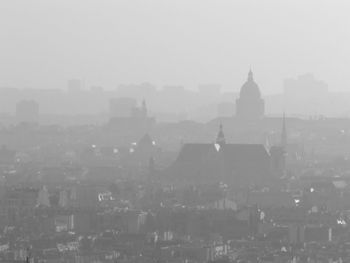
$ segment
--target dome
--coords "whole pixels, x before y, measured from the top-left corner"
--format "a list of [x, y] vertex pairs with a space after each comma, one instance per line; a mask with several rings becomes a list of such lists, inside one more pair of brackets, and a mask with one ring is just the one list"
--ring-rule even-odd
[[248, 74], [248, 78], [241, 88], [240, 93], [240, 98], [245, 99], [260, 99], [261, 97], [260, 91], [258, 86], [254, 80], [252, 71], [250, 70]]

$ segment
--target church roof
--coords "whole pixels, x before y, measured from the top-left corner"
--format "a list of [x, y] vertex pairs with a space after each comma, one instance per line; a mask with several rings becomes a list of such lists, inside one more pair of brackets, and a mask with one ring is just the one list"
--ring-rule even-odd
[[177, 161], [180, 162], [185, 162], [196, 163], [201, 161], [209, 154], [214, 154], [217, 152], [214, 144], [198, 143], [186, 143], [188, 144], [184, 144], [178, 156]]
[[267, 160], [265, 159], [268, 158], [268, 153], [265, 148], [264, 145], [260, 144], [226, 144], [225, 148], [223, 148], [225, 158], [230, 161], [235, 160], [241, 163], [249, 161], [250, 162], [254, 161], [255, 162], [263, 160]]
[[189, 180], [192, 176], [202, 175], [206, 178], [217, 179], [224, 174], [230, 177], [238, 177], [244, 180], [256, 180], [253, 178], [267, 178], [270, 173], [270, 157], [264, 146], [261, 144], [225, 144], [225, 146], [217, 148], [215, 144], [201, 143], [190, 143], [188, 144], [184, 144], [179, 154], [177, 159], [170, 170], [171, 174], [182, 177], [188, 177]]
[[198, 143], [190, 143], [188, 144], [184, 144], [177, 158], [177, 162], [184, 162], [193, 164], [202, 162], [211, 157], [223, 156], [223, 159], [229, 164], [251, 165], [260, 161], [264, 161], [269, 158], [268, 153], [265, 148], [262, 144], [226, 144], [224, 148], [217, 149], [214, 144]]

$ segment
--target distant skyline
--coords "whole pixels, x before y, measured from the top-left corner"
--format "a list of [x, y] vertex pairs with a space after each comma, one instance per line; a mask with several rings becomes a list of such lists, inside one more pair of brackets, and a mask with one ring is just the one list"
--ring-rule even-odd
[[150, 82], [160, 87], [167, 84], [182, 85], [189, 89], [196, 89], [199, 84], [217, 83], [222, 85], [223, 90], [237, 92], [246, 79], [250, 65], [253, 70], [255, 79], [264, 95], [282, 92], [284, 79], [293, 78], [305, 73], [313, 73], [315, 78], [327, 82], [330, 91], [350, 91], [350, 33], [348, 29], [350, 25], [349, 11], [350, 5], [349, 1], [315, 0], [266, 0], [216, 0], [118, 0], [114, 1], [102, 0], [34, 0], [30, 1], [12, 0], [2, 1], [0, 11], [0, 86], [6, 86], [40, 88], [67, 88], [67, 79], [76, 78], [84, 79], [87, 85], [100, 85], [107, 89], [114, 89], [120, 84]]

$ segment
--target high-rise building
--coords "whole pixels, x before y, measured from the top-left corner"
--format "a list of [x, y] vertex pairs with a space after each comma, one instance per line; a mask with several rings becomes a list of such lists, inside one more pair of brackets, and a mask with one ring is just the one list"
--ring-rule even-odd
[[252, 71], [250, 70], [248, 74], [248, 78], [241, 88], [239, 97], [236, 101], [236, 113], [237, 117], [243, 120], [258, 120], [264, 116], [264, 100], [262, 99], [260, 91], [258, 86], [254, 80]]

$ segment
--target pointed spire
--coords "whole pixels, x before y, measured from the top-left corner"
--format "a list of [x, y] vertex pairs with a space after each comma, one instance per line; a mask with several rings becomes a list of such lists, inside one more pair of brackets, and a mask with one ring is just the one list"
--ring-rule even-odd
[[286, 148], [288, 143], [287, 140], [287, 135], [286, 122], [285, 113], [283, 113], [283, 121], [282, 125], [281, 140], [281, 145], [285, 150]]
[[223, 130], [223, 126], [220, 122], [219, 131], [217, 135], [216, 143], [220, 145], [221, 146], [225, 144], [226, 144], [225, 136]]
[[248, 79], [249, 81], [253, 80], [253, 73], [251, 67], [250, 68], [248, 75]]

